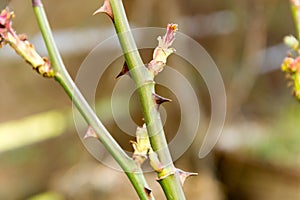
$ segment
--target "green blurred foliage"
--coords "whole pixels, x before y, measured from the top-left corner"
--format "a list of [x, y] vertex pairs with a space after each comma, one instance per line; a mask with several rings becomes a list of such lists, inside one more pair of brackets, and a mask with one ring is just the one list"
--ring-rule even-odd
[[261, 140], [260, 140], [251, 147], [251, 154], [262, 160], [264, 162], [268, 162], [280, 166], [296, 168], [300, 166], [300, 129], [299, 125], [300, 115], [300, 107], [297, 101], [296, 103], [288, 107], [281, 111], [279, 115], [274, 118], [270, 124], [266, 134], [262, 136]]

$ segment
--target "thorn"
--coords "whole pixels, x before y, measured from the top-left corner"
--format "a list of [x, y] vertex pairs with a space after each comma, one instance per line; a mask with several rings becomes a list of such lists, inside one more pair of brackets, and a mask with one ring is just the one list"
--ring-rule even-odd
[[92, 14], [94, 15], [100, 13], [104, 13], [108, 15], [112, 20], [113, 22], [114, 20], [114, 18], [110, 2], [110, 0], [105, 0], [103, 5]]
[[178, 173], [180, 180], [180, 181], [182, 185], [183, 186], [186, 179], [191, 176], [196, 176], [199, 174], [197, 173], [187, 172], [180, 169], [176, 168], [176, 172]]
[[170, 102], [173, 100], [166, 98], [162, 97], [154, 93], [152, 93], [153, 100], [154, 100], [157, 106], [157, 110], [159, 107], [159, 105], [165, 102]]
[[150, 188], [144, 187], [144, 190], [149, 198], [151, 197], [152, 190]]
[[97, 138], [98, 140], [98, 137], [96, 133], [92, 127], [90, 126], [89, 125], [86, 133], [83, 138], [84, 139], [86, 139], [90, 137]]
[[115, 78], [116, 79], [128, 73], [129, 71], [128, 66], [126, 62], [125, 61], [123, 67], [121, 71]]
[[19, 34], [18, 36], [20, 40], [24, 42], [25, 41], [27, 41], [27, 37], [26, 34]]

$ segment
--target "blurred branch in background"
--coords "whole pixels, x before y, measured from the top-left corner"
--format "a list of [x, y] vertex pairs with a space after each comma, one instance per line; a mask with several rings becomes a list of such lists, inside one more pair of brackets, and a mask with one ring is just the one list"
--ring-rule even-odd
[[[74, 127], [73, 114], [72, 109], [68, 108], [62, 108], [58, 110], [52, 110], [32, 115], [16, 120], [9, 121], [0, 123], [0, 154], [3, 153], [24, 147], [25, 146], [30, 145], [44, 141], [48, 139], [55, 138], [61, 136], [64, 132], [69, 131]], [[111, 121], [114, 120], [110, 105], [111, 98], [104, 98], [96, 102], [96, 112], [101, 114], [101, 120], [106, 121]], [[114, 105], [119, 107], [118, 112], [118, 116], [119, 120], [124, 120], [127, 116], [126, 109], [122, 108], [123, 102], [127, 99], [121, 95], [118, 99], [114, 100]], [[78, 129], [82, 130], [86, 127], [80, 127], [77, 125]], [[137, 112], [135, 109], [133, 112]]]
[[43, 141], [50, 138], [57, 137], [63, 133], [66, 129], [67, 124], [65, 115], [63, 111], [51, 111], [39, 114], [30, 116], [23, 119], [13, 121], [0, 124], [0, 154], [6, 151], [10, 151], [21, 147]]
[[238, 9], [242, 9], [248, 12], [246, 19], [243, 20], [245, 24], [245, 32], [244, 47], [242, 51], [242, 58], [240, 62], [239, 66], [234, 73], [227, 94], [229, 99], [228, 101], [229, 103], [228, 108], [229, 120], [236, 117], [240, 114], [240, 109], [243, 104], [247, 99], [263, 66], [265, 55], [263, 54], [258, 57], [257, 52], [262, 52], [262, 50], [266, 49], [266, 41], [267, 35], [266, 28], [266, 14], [271, 11], [267, 8], [259, 1], [255, 1], [247, 2], [244, 1], [239, 4], [240, 5]]

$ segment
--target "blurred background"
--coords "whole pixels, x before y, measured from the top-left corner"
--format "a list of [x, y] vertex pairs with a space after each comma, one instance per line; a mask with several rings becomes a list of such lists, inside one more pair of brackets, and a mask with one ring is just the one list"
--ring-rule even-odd
[[[197, 156], [209, 123], [211, 114], [210, 97], [205, 83], [200, 76], [196, 76], [189, 63], [173, 54], [169, 59], [168, 65], [173, 66], [188, 77], [200, 102], [201, 120], [197, 136], [191, 146], [175, 163], [177, 167], [187, 171], [199, 172], [199, 176], [191, 178], [183, 185], [188, 199], [223, 200], [295, 200], [300, 199], [300, 133], [299, 129], [300, 115], [300, 104], [293, 97], [284, 74], [280, 70], [281, 62], [287, 53], [287, 48], [281, 43], [284, 35], [295, 34], [288, 0], [227, 0], [223, 1], [211, 0], [163, 0], [139, 1], [131, 0], [124, 3], [131, 27], [164, 27], [171, 22], [179, 24], [179, 30], [200, 43], [216, 63], [224, 81], [227, 95], [227, 111], [226, 122], [220, 140], [212, 153], [202, 159]], [[60, 86], [53, 80], [48, 80], [38, 75], [8, 47], [2, 47], [0, 53], [0, 199], [54, 199], [134, 199], [138, 198], [125, 175], [102, 164], [90, 155], [80, 140], [74, 125], [70, 101]], [[101, 5], [102, 1], [84, 1], [75, 0], [71, 2], [52, 0], [44, 3], [57, 43], [70, 74], [75, 78], [77, 71], [88, 54], [97, 44], [114, 33], [110, 19], [104, 15], [91, 16], [93, 12]], [[129, 141], [135, 139], [123, 132], [114, 120], [110, 106], [112, 91], [116, 83], [115, 77], [121, 68], [125, 58], [120, 57], [108, 67], [99, 82], [96, 97], [96, 110], [104, 124], [125, 150], [132, 151]], [[18, 33], [26, 33], [28, 38], [42, 55], [47, 55], [31, 6], [30, 1], [12, 1], [8, 6], [15, 12], [14, 27]], [[175, 94], [167, 88], [158, 86], [158, 94], [171, 98], [173, 102], [163, 106], [167, 117], [164, 125], [169, 141], [174, 135], [180, 122], [180, 107]], [[130, 115], [137, 125], [142, 125], [142, 117], [136, 92], [130, 99]], [[153, 173], [147, 173], [150, 184], [158, 199], [165, 199]], [[145, 63], [150, 62], [153, 49], [144, 49], [141, 53]], [[124, 96], [121, 92], [116, 101], [122, 106]], [[129, 118], [121, 108], [119, 118]], [[163, 72], [168, 81], [172, 82], [172, 78]], [[103, 156], [109, 157], [104, 151]]]

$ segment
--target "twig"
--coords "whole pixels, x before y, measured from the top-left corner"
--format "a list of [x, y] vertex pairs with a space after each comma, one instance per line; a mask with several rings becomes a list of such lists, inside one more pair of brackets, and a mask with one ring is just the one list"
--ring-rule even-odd
[[300, 37], [300, 1], [298, 0], [290, 0], [292, 13], [294, 20], [294, 22], [296, 30], [296, 36], [299, 41]]

